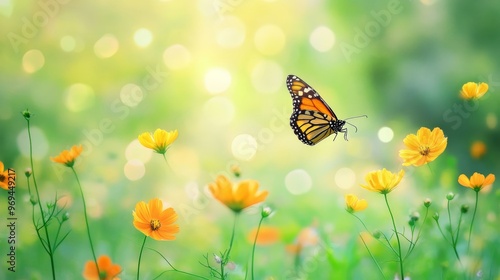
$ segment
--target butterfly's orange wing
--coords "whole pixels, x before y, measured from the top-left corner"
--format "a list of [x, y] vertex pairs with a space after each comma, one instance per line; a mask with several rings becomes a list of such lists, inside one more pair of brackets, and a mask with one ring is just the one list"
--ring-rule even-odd
[[290, 120], [290, 124], [295, 133], [302, 142], [308, 145], [314, 145], [332, 134], [346, 131], [342, 128], [345, 122], [338, 119], [334, 112], [315, 90], [300, 78], [294, 75], [289, 75], [286, 82], [293, 101], [293, 111]]

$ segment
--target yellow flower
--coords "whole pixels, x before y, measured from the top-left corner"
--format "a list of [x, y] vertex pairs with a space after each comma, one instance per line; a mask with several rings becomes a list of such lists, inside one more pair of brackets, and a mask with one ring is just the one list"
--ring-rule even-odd
[[4, 166], [3, 162], [0, 161], [0, 187], [6, 190], [10, 189], [9, 188], [8, 181], [8, 170], [4, 170]]
[[135, 211], [133, 211], [133, 215], [134, 219], [133, 223], [136, 229], [156, 240], [175, 240], [175, 234], [179, 232], [179, 226], [173, 223], [177, 220], [178, 215], [173, 208], [168, 208], [164, 210], [162, 201], [158, 198], [154, 198], [147, 204], [143, 201], [136, 204]]
[[116, 277], [121, 271], [121, 267], [116, 264], [112, 264], [111, 260], [108, 256], [105, 255], [98, 257], [97, 264], [99, 268], [100, 276], [98, 272], [96, 265], [94, 261], [87, 261], [84, 267], [83, 276], [85, 280], [120, 280]]
[[403, 141], [408, 149], [399, 151], [399, 156], [404, 159], [403, 166], [413, 165], [416, 166], [420, 166], [428, 163], [436, 159], [446, 149], [447, 143], [447, 137], [445, 137], [443, 131], [437, 127], [431, 131], [429, 128], [421, 127], [417, 132], [417, 134], [410, 134], [405, 137]]
[[233, 184], [228, 178], [222, 175], [219, 175], [214, 183], [210, 183], [208, 187], [215, 198], [232, 210], [237, 213], [250, 206], [264, 201], [268, 194], [268, 191], [258, 191], [259, 183], [255, 180], [246, 180], [242, 181], [237, 184]]
[[75, 145], [73, 146], [72, 146], [70, 150], [63, 150], [59, 155], [55, 157], [51, 157], [51, 160], [54, 162], [63, 164], [69, 167], [73, 166], [76, 159], [81, 153], [83, 149], [82, 145], [77, 146]]
[[468, 100], [481, 98], [488, 90], [488, 84], [484, 83], [480, 83], [468, 82], [462, 86], [462, 89], [460, 93], [461, 97]]
[[476, 172], [470, 177], [470, 180], [465, 174], [461, 174], [458, 178], [458, 181], [462, 186], [470, 188], [476, 191], [480, 191], [484, 186], [492, 185], [495, 180], [495, 176], [494, 174], [490, 174], [485, 177], [483, 174]]
[[169, 146], [177, 139], [178, 135], [178, 131], [174, 130], [169, 132], [161, 129], [156, 129], [154, 133], [152, 134], [148, 132], [143, 133], [138, 136], [139, 142], [145, 147], [153, 150], [160, 154], [165, 154]]
[[366, 209], [368, 205], [366, 200], [364, 199], [359, 199], [356, 195], [352, 194], [347, 194], [346, 196], [345, 194], [346, 210], [350, 213], [352, 213]]
[[473, 142], [470, 148], [470, 153], [472, 157], [478, 159], [485, 155], [487, 149], [485, 143], [481, 141], [476, 141], [474, 142]]
[[392, 173], [384, 168], [384, 169], [371, 172], [367, 174], [365, 179], [368, 184], [366, 185], [360, 185], [364, 188], [371, 191], [378, 192], [382, 194], [386, 194], [391, 192], [400, 182], [404, 175], [404, 170], [402, 170], [397, 174]]

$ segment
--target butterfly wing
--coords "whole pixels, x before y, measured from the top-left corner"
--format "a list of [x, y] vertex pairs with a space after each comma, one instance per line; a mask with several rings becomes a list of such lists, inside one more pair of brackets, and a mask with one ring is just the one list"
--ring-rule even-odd
[[314, 89], [301, 79], [294, 75], [289, 75], [286, 82], [293, 101], [293, 111], [290, 120], [290, 124], [294, 132], [302, 142], [308, 145], [314, 145], [334, 133], [341, 132], [344, 121], [340, 121], [329, 106]]

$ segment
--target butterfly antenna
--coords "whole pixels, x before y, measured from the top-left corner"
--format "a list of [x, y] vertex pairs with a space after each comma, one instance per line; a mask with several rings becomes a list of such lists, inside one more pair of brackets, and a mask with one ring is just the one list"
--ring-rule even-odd
[[357, 130], [358, 130], [356, 126], [348, 122], [345, 123], [348, 124], [355, 128], [355, 132], [357, 132]]
[[358, 115], [360, 116], [355, 116], [344, 119], [345, 120], [354, 119], [355, 118], [359, 118], [363, 117], [368, 118], [368, 116], [366, 115]]
[[355, 128], [355, 132], [357, 132], [357, 130], [358, 130], [356, 126], [346, 121], [347, 120], [351, 119], [364, 117], [366, 118], [369, 116], [365, 115], [360, 115], [358, 116], [350, 117], [343, 120], [347, 122], [345, 123], [348, 124]]

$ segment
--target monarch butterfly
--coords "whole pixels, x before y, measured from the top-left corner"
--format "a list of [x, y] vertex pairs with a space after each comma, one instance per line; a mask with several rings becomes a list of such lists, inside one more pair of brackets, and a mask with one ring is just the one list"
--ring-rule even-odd
[[[334, 141], [339, 132], [344, 133], [344, 138], [347, 142], [347, 128], [342, 127], [347, 123], [346, 120], [339, 120], [333, 111], [329, 106], [314, 89], [301, 79], [294, 75], [288, 75], [286, 82], [289, 91], [293, 101], [293, 111], [290, 120], [290, 124], [294, 132], [297, 136], [299, 140], [308, 145], [314, 145], [331, 135], [335, 134]], [[366, 115], [356, 117], [367, 117]], [[357, 130], [354, 125], [350, 124]]]

